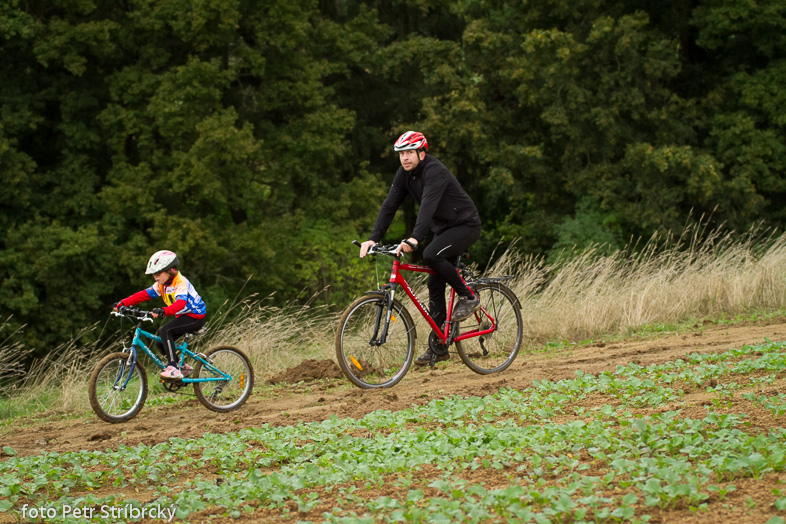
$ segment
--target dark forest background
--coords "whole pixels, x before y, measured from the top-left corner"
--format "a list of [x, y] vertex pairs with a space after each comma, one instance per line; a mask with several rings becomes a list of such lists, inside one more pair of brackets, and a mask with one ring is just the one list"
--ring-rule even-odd
[[[484, 221], [484, 234], [472, 252], [483, 263], [500, 242], [546, 258], [567, 247], [601, 243], [611, 250], [657, 231], [678, 231], [702, 216], [741, 232], [755, 222], [782, 229], [786, 222], [786, 3], [781, 1], [701, 0], [671, 2], [584, 0], [384, 0], [372, 1], [210, 0], [5, 0], [0, 7], [0, 319], [40, 353], [76, 335], [81, 328], [106, 318], [110, 303], [153, 282], [143, 274], [148, 257], [158, 249], [172, 249], [182, 256], [182, 268], [213, 309], [241, 294], [273, 295], [280, 304], [301, 300], [329, 286], [317, 300], [340, 307], [367, 286], [366, 269], [350, 240], [366, 238], [398, 163], [391, 144], [402, 131], [418, 129], [429, 138], [430, 151], [450, 168], [477, 203]], [[393, 240], [407, 233], [416, 211], [410, 204], [388, 234]]]

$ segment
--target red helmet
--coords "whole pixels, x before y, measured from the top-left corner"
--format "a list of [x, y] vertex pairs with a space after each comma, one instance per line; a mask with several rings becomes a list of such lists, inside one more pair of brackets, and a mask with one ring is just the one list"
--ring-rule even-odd
[[414, 131], [407, 131], [398, 138], [394, 145], [394, 151], [415, 150], [423, 149], [428, 150], [428, 144], [426, 138], [422, 133]]

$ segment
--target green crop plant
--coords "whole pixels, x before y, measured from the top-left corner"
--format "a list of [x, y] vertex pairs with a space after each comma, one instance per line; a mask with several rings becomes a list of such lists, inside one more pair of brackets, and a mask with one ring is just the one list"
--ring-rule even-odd
[[[786, 430], [749, 431], [744, 413], [711, 411], [700, 417], [686, 417], [680, 408], [686, 406], [677, 384], [723, 376], [736, 377], [711, 389], [722, 403], [746, 381], [737, 378], [749, 373], [778, 374], [783, 365], [783, 346], [772, 342], [711, 355], [697, 355], [655, 366], [628, 365], [597, 375], [578, 372], [573, 380], [538, 381], [525, 390], [505, 389], [487, 397], [446, 397], [396, 412], [378, 410], [358, 420], [333, 417], [320, 422], [276, 427], [264, 425], [227, 434], [209, 434], [194, 440], [176, 438], [154, 446], [119, 446], [116, 450], [51, 453], [20, 457], [11, 448], [3, 448], [8, 458], [0, 464], [0, 511], [18, 515], [22, 504], [118, 504], [118, 497], [94, 494], [132, 486], [145, 494], [144, 500], [178, 508], [177, 517], [187, 521], [204, 511], [236, 518], [262, 507], [292, 516], [319, 513], [315, 520], [344, 523], [377, 521], [444, 522], [648, 521], [647, 507], [667, 510], [681, 505], [702, 512], [712, 497], [722, 501], [735, 489], [733, 482], [740, 477], [757, 478], [786, 469], [782, 444]], [[786, 405], [786, 397], [745, 392], [740, 395], [780, 416]], [[497, 477], [504, 487], [495, 488], [474, 482], [472, 472], [480, 470]], [[589, 407], [578, 404], [590, 397], [609, 401]], [[386, 485], [394, 491], [380, 497], [367, 494]], [[780, 494], [772, 494], [774, 507], [785, 505]], [[652, 411], [666, 402], [674, 404], [669, 411]]]

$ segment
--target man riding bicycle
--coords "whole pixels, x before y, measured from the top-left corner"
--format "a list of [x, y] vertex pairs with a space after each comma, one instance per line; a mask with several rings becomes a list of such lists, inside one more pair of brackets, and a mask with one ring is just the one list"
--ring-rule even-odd
[[[467, 250], [480, 236], [481, 222], [477, 208], [453, 174], [436, 158], [427, 154], [428, 142], [422, 133], [407, 130], [394, 144], [394, 151], [398, 152], [401, 165], [396, 174], [388, 194], [381, 207], [369, 239], [361, 244], [360, 257], [365, 257], [370, 247], [381, 240], [406, 196], [410, 195], [420, 206], [415, 225], [410, 237], [401, 243], [397, 252], [411, 252], [425, 240], [429, 227], [434, 233], [434, 237], [423, 252], [423, 262], [436, 272], [429, 276], [427, 283], [429, 291], [429, 313], [438, 325], [442, 325], [447, 318], [447, 308], [445, 294], [446, 284], [450, 284], [459, 297], [453, 311], [452, 320], [464, 320], [480, 307], [480, 303], [461, 279], [454, 264], [455, 259]], [[432, 355], [436, 353], [436, 361], [448, 360], [448, 352], [435, 347], [435, 337], [430, 337], [429, 349], [415, 361], [416, 365], [426, 365], [432, 361]]]

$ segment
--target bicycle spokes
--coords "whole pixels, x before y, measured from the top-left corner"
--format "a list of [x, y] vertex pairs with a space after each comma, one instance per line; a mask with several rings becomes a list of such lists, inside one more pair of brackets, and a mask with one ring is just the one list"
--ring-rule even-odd
[[410, 367], [414, 350], [414, 327], [408, 317], [402, 311], [400, 304], [394, 300], [392, 310], [388, 309], [389, 298], [384, 296], [365, 296], [357, 300], [345, 311], [339, 324], [336, 341], [336, 352], [340, 367], [352, 382], [362, 388], [388, 387], [398, 382]]
[[481, 310], [468, 320], [463, 322], [461, 326], [465, 331], [462, 336], [473, 333], [478, 333], [476, 337], [464, 338], [456, 343], [458, 352], [463, 362], [475, 372], [485, 374], [502, 371], [510, 365], [518, 353], [522, 339], [523, 325], [518, 300], [510, 289], [500, 283], [485, 283], [477, 286], [477, 292], [481, 301]]
[[204, 359], [197, 362], [194, 373], [195, 378], [194, 387], [195, 394], [200, 402], [213, 411], [224, 412], [234, 410], [243, 404], [251, 393], [254, 381], [252, 365], [245, 354], [236, 348], [229, 346], [219, 346], [208, 351]]
[[114, 353], [105, 357], [96, 366], [91, 376], [88, 389], [91, 406], [95, 413], [103, 420], [110, 422], [123, 422], [131, 419], [141, 410], [147, 395], [147, 379], [143, 368], [126, 353]]

